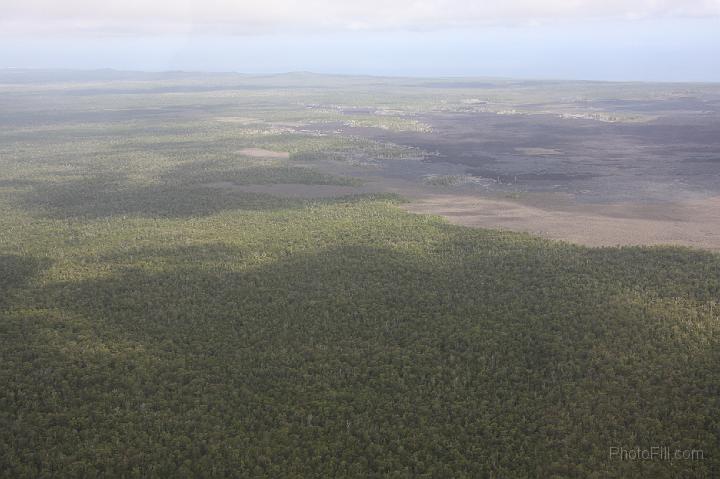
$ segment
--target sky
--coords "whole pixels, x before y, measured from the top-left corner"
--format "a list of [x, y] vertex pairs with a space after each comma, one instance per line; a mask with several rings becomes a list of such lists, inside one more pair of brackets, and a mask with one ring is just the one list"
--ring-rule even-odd
[[247, 73], [276, 73], [292, 71], [351, 74], [429, 76], [485, 76], [605, 80], [678, 81], [720, 81], [720, 0], [327, 0], [0, 0], [0, 68], [41, 68], [145, 70], [232, 71]]

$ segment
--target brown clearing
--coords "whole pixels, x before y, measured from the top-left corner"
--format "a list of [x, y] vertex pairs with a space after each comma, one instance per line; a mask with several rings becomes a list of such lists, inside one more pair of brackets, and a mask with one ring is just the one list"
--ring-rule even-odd
[[525, 195], [520, 201], [489, 196], [473, 192], [467, 193], [448, 188], [443, 191], [411, 181], [378, 177], [366, 178], [367, 183], [361, 186], [316, 185], [298, 184], [237, 185], [230, 182], [217, 182], [206, 186], [258, 194], [268, 194], [276, 197], [305, 199], [330, 198], [373, 193], [398, 193], [411, 201], [400, 206], [410, 213], [439, 215], [445, 218], [451, 223], [471, 227], [525, 232], [549, 239], [560, 240], [593, 247], [639, 245], [676, 245], [720, 251], [720, 196], [670, 203], [640, 203], [588, 204], [575, 202], [570, 197], [554, 194]]
[[289, 159], [289, 152], [280, 152], [257, 148], [244, 148], [246, 149], [239, 150], [238, 154], [245, 156], [256, 158], [286, 159]]
[[672, 204], [611, 204], [607, 205], [560, 203], [551, 199], [530, 205], [521, 202], [470, 195], [428, 195], [403, 206], [406, 210], [415, 213], [440, 215], [448, 219], [451, 223], [465, 226], [526, 232], [550, 239], [559, 240], [590, 246], [663, 245], [678, 245], [720, 251], [720, 196]]

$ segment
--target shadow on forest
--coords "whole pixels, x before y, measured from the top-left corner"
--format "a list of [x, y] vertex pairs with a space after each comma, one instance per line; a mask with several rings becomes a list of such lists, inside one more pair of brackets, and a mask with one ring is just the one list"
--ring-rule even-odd
[[221, 189], [197, 185], [162, 184], [156, 185], [142, 185], [134, 184], [112, 177], [95, 177], [81, 180], [36, 185], [22, 200], [23, 206], [32, 210], [40, 210], [41, 214], [53, 218], [87, 218], [92, 219], [119, 216], [138, 215], [148, 217], [160, 217], [177, 218], [208, 215], [230, 209], [267, 210], [293, 206], [288, 202], [260, 195], [243, 194]]
[[[570, 243], [536, 239], [519, 243], [511, 241], [502, 246], [493, 245], [497, 250], [496, 254], [504, 255], [504, 264], [527, 271], [532, 271], [535, 276], [553, 278], [559, 275], [571, 281], [589, 281], [606, 286], [648, 293], [661, 298], [674, 298], [681, 297], [699, 301], [720, 301], [720, 255], [711, 251], [672, 246], [587, 247]], [[466, 249], [469, 245], [467, 236], [460, 231], [443, 246], [450, 251]], [[476, 242], [475, 249], [489, 247], [489, 243]]]
[[[107, 258], [110, 262], [162, 264], [162, 272], [123, 267], [115, 276], [76, 283], [59, 283], [47, 291], [50, 304], [111, 322], [114, 327], [149, 335], [135, 340], [161, 340], [170, 330], [204, 337], [208, 325], [239, 341], [277, 341], [281, 334], [290, 343], [301, 341], [310, 330], [316, 339], [326, 335], [329, 342], [357, 339], [393, 339], [404, 343], [423, 334], [426, 341], [437, 342], [442, 338], [441, 330], [447, 326], [467, 334], [468, 327], [501, 328], [511, 338], [527, 340], [523, 356], [529, 365], [545, 364], [565, 348], [595, 348], [607, 338], [608, 321], [616, 321], [615, 327], [642, 330], [655, 328], [660, 318], [648, 316], [629, 303], [614, 318], [596, 319], [607, 315], [607, 305], [633, 291], [661, 299], [687, 298], [698, 301], [718, 301], [719, 257], [673, 248], [649, 250], [638, 248], [594, 250], [567, 245], [549, 247], [542, 241], [529, 241], [517, 248], [516, 239], [473, 241], [459, 229], [457, 234], [439, 248], [451, 253], [428, 258], [394, 250], [363, 245], [339, 247], [311, 254], [282, 254], [271, 263], [235, 270], [228, 266], [244, 252], [222, 244], [134, 251], [131, 259]], [[537, 325], [540, 317], [544, 323], [532, 340], [527, 325]], [[438, 323], [444, 317], [452, 318], [451, 323]], [[629, 269], [628, 264], [643, 266]]]
[[10, 306], [13, 302], [11, 294], [12, 291], [27, 286], [31, 280], [50, 267], [52, 263], [51, 259], [8, 254], [0, 254], [0, 311]]
[[[138, 215], [148, 217], [180, 218], [211, 215], [222, 211], [234, 209], [264, 211], [278, 209], [303, 207], [311, 201], [295, 200], [244, 192], [228, 188], [213, 187], [213, 183], [224, 182], [243, 184], [301, 183], [306, 184], [348, 184], [345, 181], [303, 168], [295, 167], [256, 167], [232, 168], [221, 162], [192, 162], [177, 167], [159, 176], [156, 182], [144, 184], [132, 181], [124, 174], [108, 173], [70, 181], [35, 182], [26, 193], [20, 195], [19, 200], [22, 207], [52, 218], [103, 218], [115, 216]], [[312, 200], [312, 203], [326, 203], [339, 200]]]
[[[65, 375], [80, 382], [64, 393], [80, 405], [103, 400], [126, 416], [122, 427], [152, 432], [148, 437], [189, 437], [191, 442], [209, 433], [220, 443], [247, 436], [254, 446], [296, 451], [322, 437], [325, 444], [339, 444], [352, 455], [364, 455], [370, 443], [401, 444], [431, 458], [449, 445], [466, 461], [487, 464], [468, 450], [468, 438], [518, 453], [500, 460], [499, 467], [525, 470], [518, 458], [527, 458], [528, 472], [534, 467], [533, 452], [546, 458], [544, 473], [551, 475], [555, 461], [605, 464], [607, 453], [593, 449], [599, 444], [658, 440], [711, 447], [701, 442], [708, 418], [718, 409], [703, 389], [718, 355], [709, 350], [693, 356], [686, 354], [696, 336], [677, 333], [688, 315], [674, 316], [625, 296], [627, 288], [657, 288], [646, 276], [626, 274], [628, 285], [616, 285], [612, 275], [625, 263], [619, 250], [590, 250], [532, 240], [498, 239], [447, 226], [451, 238], [426, 255], [360, 244], [280, 257], [267, 264], [234, 270], [221, 262], [244, 253], [226, 245], [145, 250], [133, 253], [131, 262], [165, 264], [162, 272], [126, 267], [110, 277], [50, 285], [33, 304], [88, 319], [83, 327], [99, 346], [62, 350], [67, 357], [55, 367], [89, 366]], [[86, 427], [114, 430], [113, 416], [99, 416]], [[687, 276], [692, 261], [708, 259], [680, 249], [689, 262], [678, 266]], [[157, 445], [139, 437], [133, 446], [152, 455]], [[589, 432], [587, 418], [613, 416], [614, 422], [593, 422]], [[648, 252], [646, 260], [661, 263], [666, 259]], [[308, 456], [304, 467], [313, 467], [315, 456]], [[256, 463], [250, 449], [243, 461]], [[104, 350], [101, 360], [87, 352]], [[42, 338], [36, 322], [32, 333]], [[102, 396], [108, 390], [117, 391], [113, 397]]]
[[19, 288], [27, 285], [31, 279], [50, 267], [52, 263], [51, 259], [9, 254], [0, 254], [0, 292], [4, 291], [10, 288]]

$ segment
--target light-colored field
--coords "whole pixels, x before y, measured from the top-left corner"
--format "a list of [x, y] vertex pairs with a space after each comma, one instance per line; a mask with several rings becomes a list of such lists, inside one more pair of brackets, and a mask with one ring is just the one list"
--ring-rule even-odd
[[[360, 186], [290, 184], [270, 184], [238, 185], [231, 182], [210, 183], [209, 187], [259, 194], [266, 194], [282, 198], [317, 199], [376, 193], [396, 193], [408, 199], [401, 207], [411, 213], [436, 215], [444, 217], [451, 223], [471, 227], [526, 232], [550, 239], [597, 247], [639, 245], [676, 245], [720, 251], [720, 196], [663, 203], [646, 203], [634, 202], [607, 204], [595, 204], [581, 203], [566, 195], [554, 194], [526, 194], [516, 200], [470, 191], [462, 186], [435, 187], [411, 180], [372, 175], [362, 177], [365, 183]], [[341, 172], [350, 176], [353, 169], [345, 167]]]
[[289, 159], [289, 152], [280, 152], [257, 148], [244, 148], [246, 149], [239, 150], [238, 154], [249, 157], [256, 158], [284, 159]]
[[540, 199], [531, 204], [508, 200], [488, 198], [472, 195], [449, 195], [424, 195], [403, 206], [406, 210], [415, 213], [441, 215], [456, 224], [474, 227], [501, 229], [532, 233], [546, 238], [566, 241], [591, 246], [646, 245], [679, 245], [720, 251], [720, 196], [672, 204], [623, 204], [601, 205], [574, 204]]

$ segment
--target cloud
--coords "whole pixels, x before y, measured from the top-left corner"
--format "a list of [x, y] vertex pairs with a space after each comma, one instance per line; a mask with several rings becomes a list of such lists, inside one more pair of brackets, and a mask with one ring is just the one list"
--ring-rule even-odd
[[0, 0], [0, 32], [6, 34], [74, 34], [143, 35], [188, 33], [229, 34], [247, 34], [286, 31], [296, 32], [361, 30], [430, 30], [443, 28], [542, 23], [555, 21], [606, 18], [635, 19], [665, 17], [720, 17], [720, 0], [421, 0], [103, 0]]

